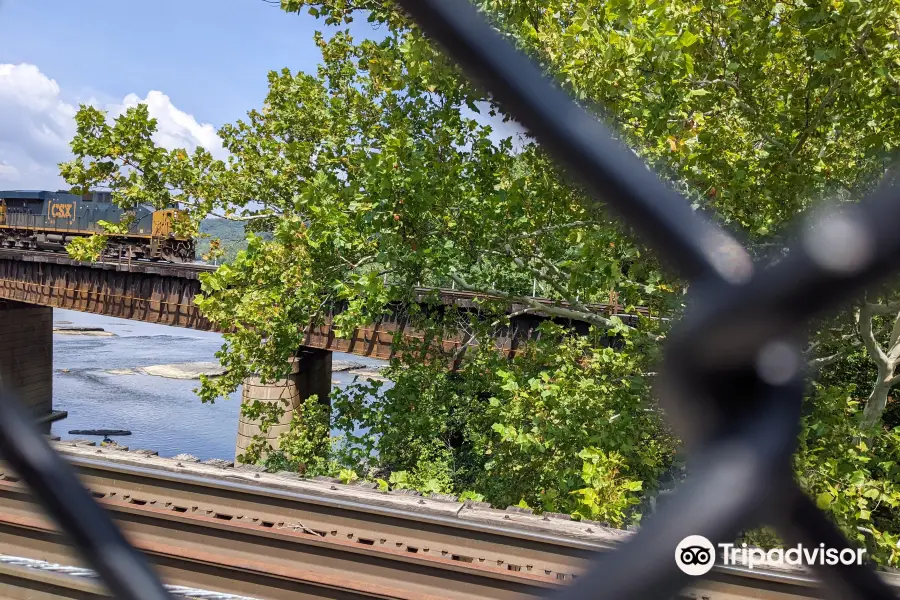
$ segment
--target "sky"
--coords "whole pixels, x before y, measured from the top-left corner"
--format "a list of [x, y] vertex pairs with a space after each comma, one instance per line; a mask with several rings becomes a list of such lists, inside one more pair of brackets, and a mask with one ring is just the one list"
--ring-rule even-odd
[[[266, 73], [286, 67], [313, 73], [321, 57], [312, 40], [315, 30], [329, 31], [323, 22], [305, 14], [288, 14], [262, 0], [0, 0], [0, 189], [57, 189], [65, 186], [55, 165], [69, 158], [68, 143], [75, 131], [73, 116], [80, 103], [93, 104], [114, 114], [143, 101], [159, 122], [158, 142], [167, 147], [192, 148], [200, 144], [219, 156], [224, 154], [215, 132], [222, 125], [243, 117], [249, 109], [261, 107], [267, 88]], [[362, 19], [350, 26], [356, 37], [381, 37]]]

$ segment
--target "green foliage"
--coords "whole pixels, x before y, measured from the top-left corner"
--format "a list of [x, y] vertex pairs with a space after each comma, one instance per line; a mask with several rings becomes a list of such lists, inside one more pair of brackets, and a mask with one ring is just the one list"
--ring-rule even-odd
[[[756, 238], [778, 232], [783, 224], [817, 198], [865, 186], [882, 173], [885, 156], [897, 148], [900, 135], [900, 81], [896, 75], [900, 54], [895, 32], [900, 8], [895, 1], [792, 3], [764, 0], [747, 3], [638, 0], [625, 2], [583, 1], [574, 6], [563, 0], [524, 2], [513, 0], [480, 0], [477, 4], [563, 85], [588, 105], [599, 104], [625, 142], [672, 179], [701, 206], [715, 209], [720, 217]], [[370, 0], [283, 0], [282, 7], [293, 12], [306, 5], [328, 21], [338, 23], [352, 17], [355, 8], [369, 11], [369, 19], [398, 29], [408, 24], [390, 5]], [[415, 29], [406, 38], [406, 65], [410, 74], [404, 81], [434, 82], [440, 91], [445, 86], [447, 66]]]
[[339, 474], [338, 477], [343, 484], [348, 484], [359, 479], [358, 474], [354, 470], [348, 469], [342, 469]]
[[255, 234], [267, 241], [273, 239], [270, 231], [261, 231], [251, 223], [243, 221], [237, 221], [226, 218], [204, 218], [199, 225], [199, 236], [197, 240], [197, 254], [210, 262], [214, 260], [220, 263], [231, 263], [236, 259], [239, 252], [248, 248], [248, 234]]
[[880, 563], [896, 567], [900, 564], [900, 438], [900, 428], [882, 432], [868, 444], [862, 438], [859, 426], [860, 406], [844, 389], [817, 386], [806, 402], [799, 450], [794, 461], [799, 481], [820, 507], [828, 512], [850, 538], [868, 550], [868, 555]]
[[409, 489], [412, 487], [409, 481], [409, 474], [405, 471], [396, 471], [391, 474], [388, 483], [392, 489]]
[[630, 507], [640, 503], [640, 498], [635, 494], [643, 489], [642, 482], [624, 477], [621, 472], [628, 468], [621, 456], [615, 452], [606, 453], [594, 447], [584, 449], [578, 456], [583, 459], [582, 478], [587, 487], [570, 492], [577, 496], [577, 506], [574, 512], [584, 518], [608, 522], [614, 526], [622, 526], [626, 519], [627, 512]]
[[877, 378], [877, 369], [869, 358], [865, 349], [858, 346], [854, 348], [846, 348], [846, 344], [836, 344], [825, 351], [838, 351], [842, 349], [847, 350], [842, 359], [823, 369], [817, 376], [817, 382], [826, 387], [841, 387], [852, 386], [852, 395], [864, 399], [871, 389], [872, 383]]
[[297, 348], [299, 332], [317, 323], [325, 306], [342, 303], [347, 306], [335, 325], [348, 331], [379, 316], [387, 302], [409, 300], [414, 285], [450, 285], [455, 278], [476, 289], [495, 288], [516, 298], [534, 289], [570, 302], [569, 316], [607, 327], [608, 320], [585, 307], [584, 302], [616, 300], [625, 304], [648, 303], [662, 309], [672, 302], [653, 259], [649, 259], [595, 208], [584, 208], [579, 195], [532, 144], [514, 154], [511, 140], [492, 141], [492, 129], [469, 117], [474, 92], [445, 61], [438, 61], [447, 72], [433, 73], [440, 81], [423, 82], [424, 72], [405, 82], [403, 63], [426, 67], [417, 56], [426, 49], [401, 29], [377, 44], [366, 40], [356, 45], [346, 32], [327, 39], [316, 37], [325, 61], [316, 75], [271, 72], [269, 93], [263, 111], [250, 111], [247, 120], [223, 127], [219, 134], [232, 156], [226, 164], [203, 153], [161, 149], [152, 142], [155, 124], [143, 107], [132, 108], [109, 125], [102, 113], [87, 106], [78, 113], [79, 130], [72, 144], [76, 159], [61, 169], [69, 181], [112, 188], [114, 200], [121, 205], [182, 203], [194, 227], [211, 213], [231, 212], [251, 220], [252, 230], [271, 233], [271, 239], [253, 242], [235, 256], [229, 269], [204, 276], [201, 310], [229, 333], [221, 357], [230, 375], [202, 383], [205, 400], [226, 395], [247, 374], [258, 371], [267, 379], [283, 374], [286, 357]]
[[630, 340], [623, 349], [606, 348], [598, 338], [563, 336], [562, 332], [546, 325], [540, 340], [504, 369], [496, 370], [500, 380], [483, 410], [484, 427], [490, 427], [494, 435], [479, 435], [476, 450], [490, 457], [475, 487], [492, 501], [512, 503], [521, 498], [545, 510], [570, 512], [572, 499], [568, 495], [569, 491], [593, 485], [578, 468], [586, 448], [600, 448], [614, 453], [633, 476], [655, 489], [659, 477], [671, 467], [674, 444], [649, 397], [649, 382], [644, 374], [646, 354], [632, 351]]
[[66, 244], [66, 252], [75, 259], [80, 261], [91, 262], [98, 260], [107, 244], [107, 237], [102, 235], [96, 235], [89, 237], [76, 237], [70, 242]]
[[[582, 337], [567, 335], [561, 327], [543, 324], [540, 339], [510, 362], [486, 345], [472, 348], [459, 372], [450, 372], [440, 363], [422, 365], [417, 355], [404, 354], [392, 363], [386, 374], [395, 384], [386, 390], [380, 382], [355, 385], [333, 393], [334, 425], [355, 449], [349, 460], [360, 463], [376, 458], [395, 470], [390, 483], [437, 491], [475, 490], [490, 503], [505, 506], [523, 501], [542, 510], [599, 514], [604, 508], [590, 508], [592, 493], [622, 500], [620, 504], [611, 504], [603, 520], [621, 523], [636, 494], [625, 494], [643, 481], [650, 490], [672, 466], [675, 440], [668, 434], [653, 404], [648, 401], [648, 382], [642, 371], [648, 353], [628, 352], [631, 340], [618, 340], [623, 349], [606, 348], [600, 335]], [[582, 462], [590, 460], [584, 452], [598, 452], [604, 449], [611, 454], [592, 476]], [[604, 468], [615, 469], [609, 482], [601, 482]], [[634, 480], [615, 478], [618, 471], [627, 471]]]
[[316, 474], [324, 473], [328, 468], [325, 461], [330, 458], [331, 449], [334, 442], [330, 436], [330, 408], [327, 404], [322, 402], [315, 395], [306, 399], [299, 407], [295, 408], [288, 431], [279, 438], [279, 448], [297, 464], [296, 471], [303, 473]]
[[484, 495], [478, 493], [470, 490], [466, 490], [459, 494], [458, 499], [460, 502], [471, 501], [477, 502], [481, 502], [485, 501]]
[[[328, 405], [320, 402], [314, 394], [293, 410], [288, 430], [279, 439], [279, 446], [277, 450], [271, 448], [266, 441], [266, 435], [272, 427], [280, 422], [288, 407], [286, 403], [270, 403], [258, 401], [243, 404], [241, 408], [243, 416], [258, 422], [260, 431], [251, 441], [244, 454], [237, 457], [242, 463], [263, 464], [271, 471], [287, 470], [311, 476], [318, 475], [329, 475], [339, 468], [333, 457], [332, 447], [337, 442], [330, 437], [330, 411]], [[344, 478], [346, 473], [342, 470], [339, 477]]]
[[320, 305], [320, 287], [309, 283], [316, 277], [310, 254], [301, 239], [306, 226], [298, 220], [286, 218], [280, 221], [273, 240], [267, 241], [258, 236], [250, 236], [247, 250], [239, 252], [233, 263], [220, 266], [215, 272], [200, 275], [204, 295], [194, 300], [200, 310], [223, 330], [233, 332], [225, 336], [227, 343], [217, 355], [229, 372], [218, 378], [203, 378], [199, 396], [206, 402], [231, 393], [250, 374], [257, 373], [266, 381], [276, 380], [284, 374], [299, 343], [298, 324], [311, 322], [310, 305]]
[[[265, 434], [274, 426], [278, 424], [286, 411], [287, 401], [269, 403], [258, 401], [241, 405], [242, 415], [258, 423], [261, 433], [253, 438], [243, 454], [236, 457], [239, 462], [254, 464], [264, 462], [271, 450], [265, 438]], [[275, 460], [282, 460], [281, 457]]]

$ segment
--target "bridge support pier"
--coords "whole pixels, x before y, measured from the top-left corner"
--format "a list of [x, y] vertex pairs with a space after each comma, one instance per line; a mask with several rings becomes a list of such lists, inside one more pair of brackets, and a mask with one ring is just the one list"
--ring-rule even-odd
[[49, 434], [49, 423], [52, 413], [53, 341], [53, 308], [10, 301], [0, 301], [0, 375], [19, 395], [22, 401], [32, 412], [38, 421], [46, 424], [45, 430]]
[[[332, 351], [304, 348], [291, 360], [291, 373], [285, 378], [264, 385], [258, 377], [249, 377], [243, 381], [242, 404], [248, 404], [256, 400], [267, 403], [281, 403], [285, 410], [278, 424], [271, 427], [265, 436], [271, 447], [278, 448], [278, 438], [289, 429], [291, 420], [296, 410], [306, 399], [315, 394], [320, 402], [329, 403], [332, 373]], [[235, 453], [235, 463], [251, 443], [253, 437], [260, 433], [259, 422], [251, 420], [240, 414]]]

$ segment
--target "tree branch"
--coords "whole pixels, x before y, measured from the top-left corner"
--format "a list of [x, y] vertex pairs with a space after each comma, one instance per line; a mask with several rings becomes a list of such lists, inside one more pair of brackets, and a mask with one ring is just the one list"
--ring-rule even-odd
[[812, 355], [815, 351], [821, 344], [821, 340], [810, 343], [806, 349], [802, 351], [802, 355], [805, 357]]
[[816, 358], [808, 361], [807, 365], [810, 372], [815, 372], [838, 361], [846, 355], [845, 351], [840, 351], [825, 357]]
[[495, 296], [507, 300], [524, 304], [537, 311], [541, 311], [551, 315], [583, 321], [608, 329], [613, 327], [613, 323], [608, 319], [594, 313], [570, 309], [554, 305], [541, 303], [530, 297], [511, 294], [488, 287], [473, 286], [456, 274], [451, 272], [450, 277], [464, 290]]
[[531, 307], [527, 307], [517, 311], [512, 312], [508, 316], [509, 318], [513, 318], [527, 314], [536, 310], [535, 308]]
[[[513, 302], [525, 304], [535, 311], [539, 311], [552, 316], [582, 321], [606, 329], [614, 328], [614, 323], [609, 319], [589, 311], [575, 310], [555, 305], [542, 303], [530, 297], [511, 294], [488, 287], [473, 286], [455, 273], [451, 273], [449, 277], [465, 290], [498, 297]], [[664, 337], [646, 332], [642, 332], [654, 341], [659, 341]], [[625, 325], [629, 330], [634, 328]]]
[[894, 318], [894, 321], [889, 339], [888, 350], [888, 357], [892, 364], [895, 364], [900, 356], [900, 344], [898, 344], [898, 340], [900, 340], [900, 312], [898, 312]]
[[232, 215], [222, 214], [211, 211], [208, 214], [215, 217], [233, 221], [250, 221], [269, 218], [275, 218], [283, 215], [280, 212], [263, 214], [245, 215], [240, 216], [236, 215]]
[[[266, 207], [273, 213], [246, 215], [231, 215], [218, 213], [211, 210], [207, 213], [212, 216], [238, 222], [250, 221], [281, 216], [283, 215], [283, 211], [270, 207]], [[145, 171], [139, 166], [132, 161], [125, 157], [120, 157], [122, 164], [134, 169], [143, 177], [145, 177]], [[183, 197], [176, 199], [176, 202], [196, 207], [200, 206], [200, 202]], [[170, 193], [174, 193], [178, 191], [185, 192], [168, 183], [164, 184]]]
[[890, 363], [887, 355], [878, 343], [875, 337], [872, 327], [872, 318], [877, 314], [876, 309], [884, 305], [875, 305], [867, 303], [856, 311], [857, 324], [862, 341], [866, 349], [873, 361], [882, 368], [886, 368]]
[[886, 385], [890, 388], [898, 384], [900, 384], [900, 374], [894, 376], [886, 382]]
[[568, 223], [543, 227], [531, 232], [518, 235], [511, 237], [509, 241], [514, 241], [522, 239], [526, 239], [536, 237], [557, 230], [575, 228], [585, 226], [596, 225], [594, 221], [581, 220]]
[[355, 263], [353, 263], [342, 256], [338, 255], [338, 259], [339, 258], [352, 270], [354, 270], [367, 262], [374, 260], [378, 255], [367, 255], [361, 258]]
[[[504, 248], [507, 254], [514, 262], [518, 266], [531, 272], [533, 276], [548, 284], [568, 303], [577, 311], [585, 314], [596, 315], [582, 303], [557, 281], [546, 276], [543, 272], [528, 265], [519, 257], [515, 255], [511, 247], [507, 244]], [[556, 265], [539, 255], [533, 256], [541, 261], [544, 265], [551, 269], [561, 278], [565, 277]]]
[[462, 344], [452, 353], [451, 360], [458, 369], [458, 367], [466, 351], [473, 343], [476, 339], [475, 333], [468, 333], [466, 338]]
[[872, 316], [878, 316], [888, 314], [897, 313], [900, 309], [900, 300], [886, 304], [868, 303], [864, 307], [870, 311]]
[[807, 126], [798, 138], [796, 143], [789, 153], [789, 157], [793, 157], [803, 146], [809, 137], [818, 126], [827, 108], [831, 105], [834, 100], [834, 95], [840, 84], [839, 79], [834, 79], [823, 97], [815, 114]]

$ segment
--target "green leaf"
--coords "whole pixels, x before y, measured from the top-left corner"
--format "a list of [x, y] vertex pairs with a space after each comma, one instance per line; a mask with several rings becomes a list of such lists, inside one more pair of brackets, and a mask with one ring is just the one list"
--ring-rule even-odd
[[833, 58], [834, 54], [833, 50], [824, 48], [817, 48], [814, 52], [814, 59], [819, 62], [825, 62]]
[[700, 37], [689, 31], [685, 30], [679, 38], [679, 42], [682, 46], [686, 48], [692, 46]]
[[834, 501], [834, 497], [828, 492], [822, 492], [816, 496], [816, 503], [819, 508], [824, 510], [831, 506]]

